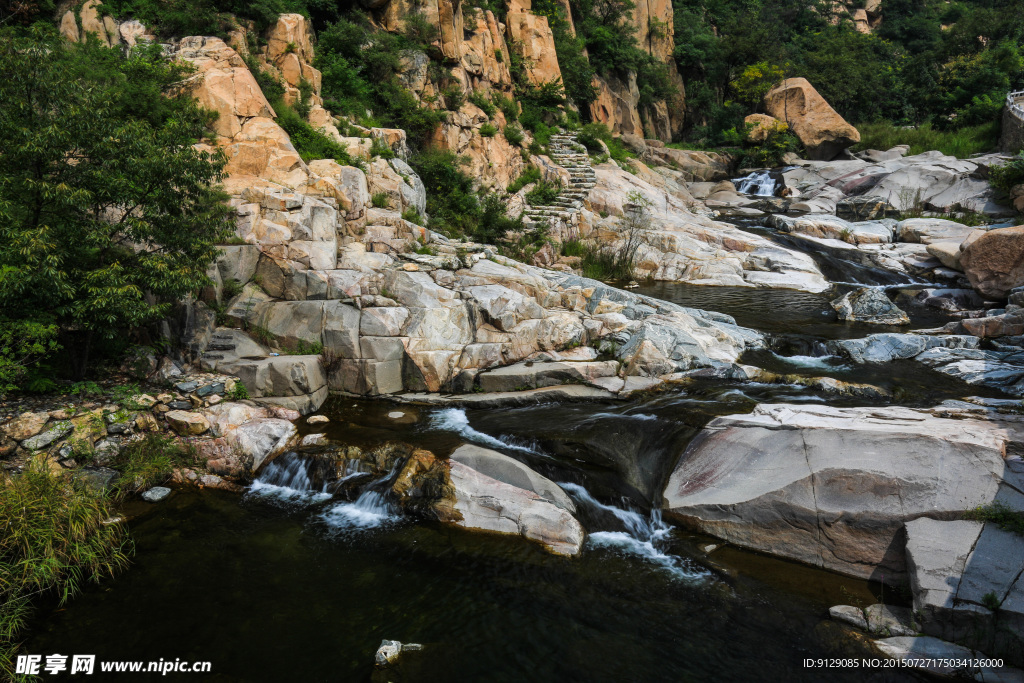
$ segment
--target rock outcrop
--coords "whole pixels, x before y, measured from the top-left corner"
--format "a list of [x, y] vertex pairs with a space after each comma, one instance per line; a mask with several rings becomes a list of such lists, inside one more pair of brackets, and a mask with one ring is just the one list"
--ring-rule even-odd
[[841, 320], [886, 325], [905, 325], [910, 323], [910, 317], [895, 305], [882, 291], [871, 288], [863, 288], [849, 292], [831, 303]]
[[960, 262], [973, 287], [981, 294], [998, 299], [1005, 298], [1011, 290], [1024, 284], [1024, 226], [1018, 226], [991, 230], [979, 237], [964, 248], [960, 256]]
[[767, 113], [773, 117], [786, 123], [803, 143], [811, 160], [829, 160], [834, 158], [844, 149], [860, 141], [860, 133], [833, 109], [805, 78], [791, 78], [783, 81], [766, 94], [764, 100]]
[[950, 519], [995, 501], [1024, 512], [1024, 471], [1018, 466], [1024, 420], [988, 414], [979, 419], [949, 409], [915, 410], [904, 408], [835, 408], [820, 406], [769, 404], [759, 406], [750, 414], [714, 418], [681, 456], [664, 493], [664, 508], [673, 518], [689, 526], [746, 547], [851, 575], [897, 584], [909, 578], [903, 550], [903, 524], [922, 517]]

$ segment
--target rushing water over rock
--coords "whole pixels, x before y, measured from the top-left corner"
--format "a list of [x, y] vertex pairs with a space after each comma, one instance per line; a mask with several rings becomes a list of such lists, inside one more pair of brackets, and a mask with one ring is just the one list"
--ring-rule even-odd
[[633, 554], [667, 569], [676, 578], [696, 579], [711, 576], [706, 570], [697, 568], [683, 558], [667, 553], [659, 547], [671, 532], [671, 527], [663, 522], [660, 509], [652, 509], [647, 517], [634, 510], [620, 508], [602, 503], [595, 498], [581, 485], [567, 482], [559, 482], [560, 486], [582, 505], [594, 512], [610, 514], [625, 527], [626, 531], [593, 531], [588, 536], [588, 544], [592, 547], [609, 548]]
[[296, 453], [290, 452], [280, 456], [268, 464], [250, 487], [248, 495], [290, 504], [313, 504], [331, 498], [331, 494], [326, 489], [326, 485], [320, 488], [314, 487], [311, 469], [314, 462]]
[[776, 182], [769, 171], [766, 170], [762, 171], [755, 171], [744, 177], [734, 181], [737, 187], [739, 193], [757, 196], [774, 196], [776, 189]]

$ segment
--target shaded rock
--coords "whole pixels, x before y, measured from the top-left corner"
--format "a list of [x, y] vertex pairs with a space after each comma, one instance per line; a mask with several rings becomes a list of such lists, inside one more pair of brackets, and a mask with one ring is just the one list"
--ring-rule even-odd
[[878, 603], [868, 606], [864, 611], [869, 630], [876, 635], [891, 636], [905, 636], [916, 635], [918, 631], [911, 610], [907, 608]]
[[42, 433], [24, 440], [21, 444], [22, 447], [30, 451], [44, 448], [70, 435], [74, 430], [74, 426], [68, 421], [58, 423], [48, 430]]
[[600, 378], [614, 376], [618, 370], [618, 363], [613, 361], [567, 362], [535, 362], [530, 361], [483, 372], [478, 375], [478, 384], [484, 392], [496, 392], [513, 391], [560, 385], [577, 382], [588, 382]]
[[829, 615], [834, 619], [851, 625], [864, 631], [868, 631], [868, 623], [865, 617], [864, 611], [858, 607], [847, 605], [838, 605], [829, 608]]
[[921, 515], [959, 515], [997, 499], [1016, 509], [1024, 510], [1024, 475], [1007, 468], [1005, 449], [1024, 435], [1024, 419], [953, 419], [936, 415], [942, 412], [892, 407], [881, 409], [769, 404], [756, 407], [752, 414], [717, 417], [690, 443], [671, 476], [664, 494], [664, 507], [676, 519], [699, 530], [747, 547], [852, 575], [894, 583], [905, 580], [906, 563], [901, 541], [904, 523]]
[[836, 310], [840, 319], [873, 324], [890, 325], [905, 325], [911, 323], [908, 315], [894, 304], [883, 291], [872, 288], [863, 288], [849, 292], [843, 296], [831, 302], [832, 307]]
[[104, 467], [83, 467], [73, 472], [72, 477], [81, 483], [89, 490], [97, 493], [102, 492], [110, 488], [116, 481], [120, 477], [120, 473], [116, 470]]

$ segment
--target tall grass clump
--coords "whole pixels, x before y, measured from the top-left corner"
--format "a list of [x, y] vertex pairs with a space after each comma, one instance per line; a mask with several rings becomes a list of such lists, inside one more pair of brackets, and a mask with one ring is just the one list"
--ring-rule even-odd
[[150, 433], [143, 438], [126, 444], [107, 464], [111, 467], [118, 470], [121, 474], [111, 493], [115, 497], [122, 497], [164, 482], [170, 477], [174, 469], [178, 468], [198, 466], [202, 464], [196, 451], [193, 447], [179, 443], [174, 438], [157, 433]]
[[909, 154], [914, 155], [933, 150], [938, 150], [944, 154], [961, 158], [967, 158], [973, 154], [993, 151], [997, 147], [1000, 130], [1000, 122], [995, 121], [953, 130], [940, 130], [927, 123], [917, 127], [898, 127], [887, 121], [862, 124], [856, 126], [861, 134], [861, 142], [852, 148], [853, 152], [868, 149], [887, 150], [895, 146], [905, 144], [910, 146]]
[[97, 582], [114, 575], [126, 566], [132, 548], [123, 525], [105, 523], [112, 514], [110, 499], [99, 493], [90, 492], [64, 473], [52, 473], [41, 460], [31, 462], [18, 477], [0, 480], [0, 679], [11, 680], [18, 636], [30, 615], [33, 597], [41, 595], [56, 596], [62, 604], [78, 593], [87, 582]]

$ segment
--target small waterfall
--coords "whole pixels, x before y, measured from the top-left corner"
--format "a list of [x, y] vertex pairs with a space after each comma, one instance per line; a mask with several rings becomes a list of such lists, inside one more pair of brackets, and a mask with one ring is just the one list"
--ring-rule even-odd
[[[354, 502], [340, 502], [321, 512], [320, 518], [334, 531], [375, 528], [398, 520], [399, 516], [395, 507], [388, 499], [385, 485], [393, 478], [397, 471], [397, 463], [395, 469], [370, 483]], [[362, 473], [356, 472], [346, 477], [356, 476]]]
[[270, 462], [250, 487], [248, 494], [290, 503], [309, 504], [328, 499], [332, 496], [326, 489], [326, 485], [320, 489], [314, 488], [311, 468], [315, 465], [312, 460], [293, 452], [288, 452]]
[[738, 193], [756, 196], [774, 196], [776, 189], [776, 182], [771, 176], [770, 171], [755, 171], [744, 177], [733, 181], [737, 186]]
[[625, 527], [627, 531], [601, 531], [590, 533], [587, 538], [589, 543], [595, 546], [614, 549], [636, 555], [666, 569], [678, 578], [693, 579], [703, 578], [709, 575], [707, 571], [694, 567], [683, 558], [673, 555], [667, 554], [658, 548], [657, 544], [670, 534], [671, 528], [662, 519], [661, 510], [652, 509], [649, 516], [645, 516], [634, 510], [624, 509], [602, 503], [596, 499], [582, 486], [574, 483], [560, 482], [559, 486], [571, 495], [580, 504], [594, 510], [612, 515]]

